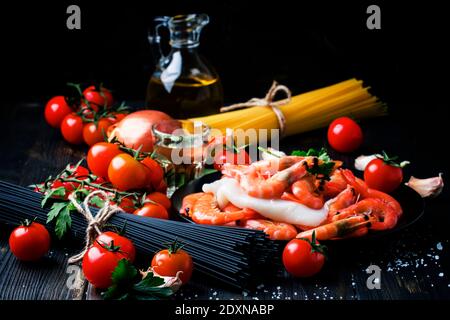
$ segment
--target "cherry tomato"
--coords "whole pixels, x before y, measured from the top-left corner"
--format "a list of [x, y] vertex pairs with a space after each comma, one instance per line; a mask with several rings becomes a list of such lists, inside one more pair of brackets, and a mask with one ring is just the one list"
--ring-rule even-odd
[[97, 112], [99, 107], [98, 106], [93, 104], [89, 104], [89, 107], [84, 101], [80, 106], [80, 110], [81, 110], [84, 117], [88, 119], [93, 119], [94, 117], [94, 113]]
[[[310, 242], [302, 239], [294, 239], [289, 241], [283, 251], [282, 258], [283, 263], [287, 271], [291, 274], [296, 277], [309, 277], [314, 275], [318, 273], [322, 268], [324, 264], [325, 258], [323, 254], [319, 252], [313, 252], [312, 247]], [[318, 245], [317, 240], [314, 244]]]
[[[80, 165], [78, 165], [74, 171], [73, 174], [74, 177], [79, 178], [86, 178], [89, 174], [90, 173], [88, 169]], [[76, 167], [73, 165], [71, 165], [70, 168], [71, 169], [73, 170]]]
[[55, 96], [49, 100], [45, 107], [44, 114], [46, 120], [48, 124], [55, 128], [59, 128], [64, 118], [69, 114], [73, 112], [73, 111], [68, 104], [64, 96]]
[[394, 165], [390, 164], [383, 159], [377, 158], [369, 162], [364, 171], [364, 179], [369, 188], [375, 189], [386, 193], [390, 193], [399, 187], [403, 179], [403, 172], [402, 168], [398, 165]]
[[136, 252], [135, 248], [131, 240], [114, 232], [106, 231], [97, 236], [93, 245], [103, 249], [106, 246], [110, 246], [112, 245], [120, 247], [119, 252], [123, 257], [127, 259], [131, 262], [134, 262], [135, 258]]
[[123, 153], [115, 156], [111, 161], [108, 168], [108, 176], [113, 186], [121, 190], [125, 191], [135, 189], [142, 189], [146, 188], [150, 185], [149, 174], [150, 176], [149, 169], [131, 156], [131, 155]]
[[141, 161], [142, 164], [146, 166], [149, 170], [149, 179], [153, 188], [156, 189], [160, 184], [160, 183], [164, 176], [164, 171], [161, 167], [158, 162], [149, 157], [147, 157]]
[[[112, 283], [111, 274], [117, 266], [119, 261], [124, 258], [133, 261], [135, 256], [135, 248], [131, 241], [113, 232], [106, 232], [99, 235], [94, 243], [85, 254], [82, 261], [82, 270], [87, 280], [95, 287], [101, 289], [108, 288]], [[120, 243], [123, 247], [118, 245]]]
[[[125, 197], [121, 199], [119, 204], [118, 205], [122, 210], [128, 213], [134, 213], [135, 209], [136, 211], [136, 207], [135, 203], [132, 198], [128, 197]], [[112, 204], [116, 204], [117, 203], [113, 201]]]
[[52, 184], [51, 187], [52, 189], [56, 189], [62, 187], [66, 190], [65, 195], [66, 196], [60, 198], [68, 199], [69, 196], [71, 192], [72, 192], [78, 188], [80, 184], [75, 182], [63, 182], [59, 180], [55, 180]]
[[346, 153], [351, 152], [359, 148], [363, 141], [363, 134], [361, 129], [359, 125], [353, 120], [347, 117], [342, 117], [334, 120], [330, 125], [328, 129], [328, 141], [332, 148], [339, 152]]
[[87, 157], [87, 162], [88, 166], [92, 173], [99, 177], [107, 179], [108, 177], [108, 168], [111, 161], [116, 155], [123, 153], [119, 148], [119, 146], [115, 144], [104, 142], [100, 142], [95, 144], [89, 149]]
[[90, 122], [84, 125], [83, 132], [83, 138], [86, 144], [90, 146], [94, 145], [96, 143], [104, 141], [105, 139], [106, 134], [109, 127], [112, 123], [109, 119], [105, 118], [98, 120], [98, 123], [92, 122]]
[[9, 243], [11, 251], [19, 260], [26, 261], [34, 261], [38, 260], [46, 254], [50, 247], [50, 235], [46, 228], [41, 224], [35, 222], [31, 222], [26, 220], [24, 224], [13, 230], [9, 239]]
[[112, 283], [112, 273], [117, 266], [119, 261], [124, 257], [119, 253], [111, 251], [95, 246], [91, 246], [85, 254], [82, 261], [82, 269], [85, 276], [88, 281], [95, 287], [100, 289], [104, 289], [109, 287]]
[[65, 140], [70, 143], [75, 144], [81, 144], [83, 141], [83, 122], [82, 118], [74, 113], [67, 115], [63, 120], [61, 124], [61, 132]]
[[99, 87], [101, 88], [96, 88], [96, 86], [90, 86], [84, 90], [83, 94], [86, 100], [89, 101], [93, 108], [95, 108], [93, 106], [105, 107], [110, 108], [113, 104], [113, 97], [110, 90], [107, 89], [101, 86]]
[[250, 164], [251, 162], [250, 158], [248, 154], [245, 150], [241, 149], [231, 151], [231, 150], [224, 149], [218, 153], [214, 156], [214, 168], [217, 170], [221, 170], [222, 166], [226, 163], [237, 164]]
[[158, 187], [156, 189], [155, 187], [155, 192], [159, 192], [165, 194], [167, 193], [167, 184], [163, 178], [160, 183]]
[[146, 199], [153, 201], [161, 205], [167, 210], [169, 210], [171, 206], [171, 202], [169, 198], [164, 193], [160, 192], [153, 192], [146, 196]]
[[126, 113], [114, 113], [113, 116], [109, 117], [108, 119], [114, 124], [121, 121], [124, 118], [129, 114]]
[[180, 278], [183, 284], [187, 283], [191, 277], [193, 269], [193, 262], [191, 256], [185, 251], [176, 246], [171, 246], [171, 248], [162, 250], [155, 254], [152, 260], [151, 266], [156, 273], [162, 276], [170, 276], [175, 277], [178, 271], [182, 271]]
[[169, 216], [167, 211], [161, 204], [146, 203], [143, 207], [134, 211], [134, 214], [139, 216], [155, 218], [168, 220]]

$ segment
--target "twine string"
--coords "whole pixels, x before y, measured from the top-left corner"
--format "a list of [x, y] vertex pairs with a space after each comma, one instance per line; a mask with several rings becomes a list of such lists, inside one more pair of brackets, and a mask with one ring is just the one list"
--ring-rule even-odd
[[[100, 190], [96, 190], [87, 195], [82, 204], [77, 201], [76, 194], [72, 192], [69, 196], [69, 199], [76, 209], [80, 213], [84, 216], [87, 222], [86, 234], [85, 239], [85, 246], [83, 250], [79, 253], [73, 256], [68, 259], [68, 263], [71, 264], [77, 263], [83, 259], [84, 255], [92, 244], [96, 237], [100, 234], [103, 227], [110, 218], [116, 213], [122, 211], [119, 207], [111, 205], [111, 203], [107, 200], [108, 196], [105, 191]], [[92, 197], [98, 195], [100, 195], [104, 199], [106, 199], [104, 205], [98, 212], [95, 216], [92, 213], [89, 206], [89, 203]]]
[[[282, 136], [284, 134], [286, 125], [286, 120], [284, 115], [280, 108], [283, 104], [284, 105], [288, 104], [291, 100], [292, 94], [289, 88], [274, 81], [272, 85], [264, 98], [252, 98], [246, 102], [233, 104], [229, 106], [223, 107], [220, 110], [220, 112], [225, 112], [235, 110], [241, 108], [245, 108], [259, 106], [265, 106], [270, 107], [276, 116]], [[284, 92], [287, 97], [281, 100], [274, 101], [275, 96], [279, 92]]]

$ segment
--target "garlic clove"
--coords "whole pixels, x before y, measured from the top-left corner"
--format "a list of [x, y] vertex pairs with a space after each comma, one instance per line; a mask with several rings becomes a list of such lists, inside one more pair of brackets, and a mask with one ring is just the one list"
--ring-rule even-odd
[[382, 156], [378, 154], [375, 154], [371, 155], [362, 155], [356, 158], [354, 164], [355, 168], [360, 171], [364, 171], [369, 162], [379, 157], [381, 157]]
[[444, 186], [443, 178], [442, 177], [442, 173], [440, 173], [439, 176], [425, 179], [419, 179], [412, 176], [411, 177], [408, 182], [405, 183], [405, 185], [411, 188], [421, 195], [421, 197], [424, 198], [428, 197], [433, 198], [437, 196], [441, 193]]
[[183, 272], [184, 271], [178, 271], [175, 276], [162, 276], [157, 273], [150, 267], [145, 271], [141, 271], [141, 275], [142, 275], [144, 279], [146, 277], [148, 273], [153, 272], [154, 276], [162, 278], [164, 280], [164, 284], [163, 284], [158, 287], [162, 288], [166, 288], [165, 287], [171, 288], [173, 292], [174, 292], [178, 291], [182, 284], [180, 277]]

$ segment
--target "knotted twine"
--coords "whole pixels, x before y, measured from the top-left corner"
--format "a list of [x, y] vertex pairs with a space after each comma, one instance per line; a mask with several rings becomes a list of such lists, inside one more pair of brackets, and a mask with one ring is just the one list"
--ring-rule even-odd
[[[107, 200], [108, 196], [105, 192], [101, 190], [97, 190], [92, 192], [86, 196], [85, 200], [83, 201], [82, 205], [77, 201], [75, 193], [71, 193], [69, 196], [69, 199], [76, 209], [80, 213], [84, 216], [88, 224], [87, 224], [85, 240], [85, 247], [80, 253], [73, 256], [68, 259], [68, 264], [73, 264], [77, 263], [82, 260], [85, 254], [94, 241], [96, 236], [100, 234], [103, 227], [110, 218], [116, 213], [123, 211], [118, 207], [113, 205]], [[104, 199], [106, 199], [103, 207], [99, 210], [95, 216], [92, 213], [89, 207], [89, 202], [94, 195], [100, 195]]]
[[[284, 115], [280, 108], [280, 106], [288, 104], [291, 100], [292, 93], [291, 93], [290, 89], [283, 85], [278, 84], [276, 81], [273, 81], [272, 85], [264, 98], [252, 98], [246, 102], [234, 104], [221, 108], [219, 112], [225, 112], [234, 110], [240, 108], [245, 108], [259, 106], [265, 106], [270, 107], [275, 114], [278, 122], [281, 135], [282, 136], [284, 135], [286, 124], [286, 120]], [[274, 101], [275, 95], [279, 92], [283, 92], [286, 94], [286, 98], [278, 101]]]

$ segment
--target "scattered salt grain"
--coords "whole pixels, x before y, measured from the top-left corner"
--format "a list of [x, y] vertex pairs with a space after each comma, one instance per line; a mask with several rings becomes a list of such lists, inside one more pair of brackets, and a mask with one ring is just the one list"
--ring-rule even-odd
[[440, 274], [439, 272], [439, 277], [443, 277], [444, 275], [445, 274], [441, 272]]
[[436, 244], [436, 248], [441, 251], [442, 249], [443, 251], [443, 247], [441, 242], [439, 242]]

